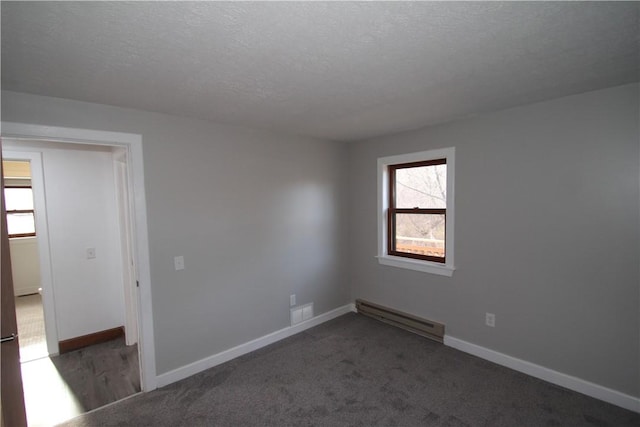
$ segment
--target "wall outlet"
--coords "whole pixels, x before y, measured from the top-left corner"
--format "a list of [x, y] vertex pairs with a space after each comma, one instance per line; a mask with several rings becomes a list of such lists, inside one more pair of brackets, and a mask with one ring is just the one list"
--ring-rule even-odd
[[303, 312], [302, 308], [296, 308], [290, 310], [291, 324], [292, 325], [302, 322], [303, 318]]
[[302, 306], [290, 309], [291, 325], [294, 325], [303, 321], [313, 318], [313, 303], [309, 303]]
[[313, 316], [313, 303], [310, 303], [303, 306], [302, 309], [303, 310], [302, 315], [303, 320], [307, 320], [312, 318]]
[[184, 257], [182, 256], [178, 256], [174, 257], [174, 267], [176, 271], [183, 270], [184, 270]]
[[291, 294], [290, 297], [290, 306], [295, 306], [296, 304], [296, 296], [295, 294]]
[[486, 313], [486, 316], [485, 321], [487, 326], [491, 327], [495, 327], [495, 314], [491, 313]]

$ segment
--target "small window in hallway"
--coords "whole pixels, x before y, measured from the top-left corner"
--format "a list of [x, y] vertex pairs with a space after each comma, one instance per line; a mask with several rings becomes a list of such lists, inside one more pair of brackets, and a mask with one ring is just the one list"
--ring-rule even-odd
[[3, 161], [3, 166], [5, 182], [4, 196], [5, 200], [7, 215], [7, 222], [9, 238], [26, 237], [36, 236], [33, 192], [31, 186], [30, 163], [23, 161]]

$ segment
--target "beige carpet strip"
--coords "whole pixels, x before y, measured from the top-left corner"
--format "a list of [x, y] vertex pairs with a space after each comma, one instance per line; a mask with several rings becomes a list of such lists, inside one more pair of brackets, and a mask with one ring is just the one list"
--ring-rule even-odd
[[42, 304], [42, 298], [40, 294], [33, 294], [24, 296], [16, 297], [16, 312], [20, 350], [21, 362], [24, 362], [48, 356], [46, 342], [44, 318]]

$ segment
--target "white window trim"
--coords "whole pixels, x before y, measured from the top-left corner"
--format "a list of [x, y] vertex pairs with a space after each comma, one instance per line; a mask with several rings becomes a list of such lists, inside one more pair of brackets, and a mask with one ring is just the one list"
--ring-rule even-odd
[[[455, 269], [454, 258], [454, 233], [455, 227], [454, 223], [455, 215], [454, 209], [455, 203], [454, 185], [455, 177], [455, 147], [439, 149], [378, 158], [378, 186], [377, 190], [378, 196], [378, 252], [377, 257], [380, 264], [419, 271], [451, 277]], [[446, 158], [447, 170], [447, 186], [446, 251], [446, 260], [445, 264], [434, 262], [388, 255], [387, 244], [387, 228], [388, 196], [389, 192], [388, 183], [388, 166], [398, 164], [438, 159]]]

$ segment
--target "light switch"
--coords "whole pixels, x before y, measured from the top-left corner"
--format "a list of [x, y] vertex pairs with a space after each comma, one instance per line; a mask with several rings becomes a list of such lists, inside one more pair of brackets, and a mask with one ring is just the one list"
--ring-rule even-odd
[[94, 248], [87, 248], [86, 253], [86, 258], [88, 259], [92, 259], [96, 258], [96, 249]]
[[184, 257], [182, 256], [178, 256], [174, 257], [174, 267], [176, 271], [183, 270], [184, 270]]

